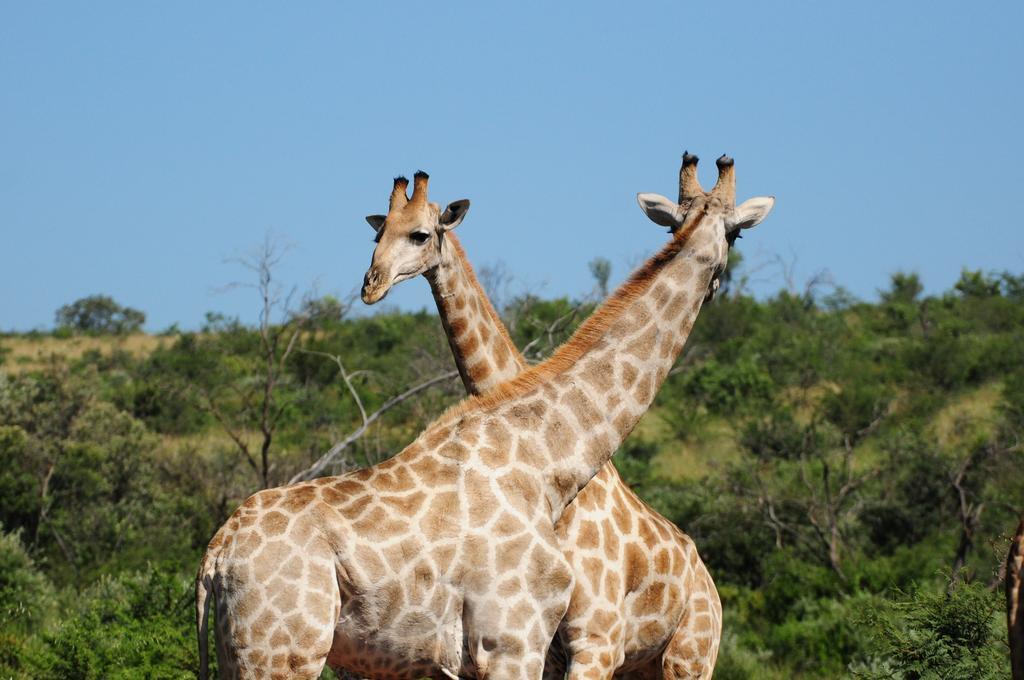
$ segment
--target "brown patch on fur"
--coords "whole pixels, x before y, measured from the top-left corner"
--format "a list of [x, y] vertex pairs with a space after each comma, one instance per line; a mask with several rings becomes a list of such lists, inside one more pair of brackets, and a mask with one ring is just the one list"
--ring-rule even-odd
[[623, 409], [613, 420], [613, 424], [622, 438], [625, 438], [630, 433], [637, 422], [637, 418], [630, 413], [627, 409]]
[[619, 599], [620, 580], [619, 575], [612, 570], [610, 570], [606, 573], [605, 584], [606, 595], [609, 600], [614, 602]]
[[341, 505], [348, 498], [339, 492], [332, 486], [323, 486], [321, 492], [321, 496], [324, 501], [330, 505], [335, 506]]
[[660, 582], [656, 582], [651, 585], [639, 596], [635, 600], [633, 604], [633, 616], [640, 616], [660, 611], [663, 604], [665, 592], [665, 584]]
[[376, 583], [383, 577], [386, 571], [385, 565], [379, 556], [376, 550], [365, 545], [358, 545], [354, 551], [359, 567], [365, 574], [371, 582]]
[[633, 543], [628, 543], [625, 548], [624, 561], [624, 569], [626, 576], [626, 588], [628, 592], [632, 592], [636, 591], [647, 577], [648, 569], [648, 563], [646, 557], [641, 549]]
[[626, 350], [642, 361], [648, 360], [654, 353], [659, 332], [659, 330], [656, 324], [650, 324], [647, 329], [637, 338], [627, 345]]
[[510, 571], [519, 565], [526, 556], [526, 552], [532, 542], [532, 537], [527, 534], [523, 534], [509, 539], [498, 544], [495, 551], [496, 561], [496, 566], [498, 573]]
[[515, 595], [521, 591], [521, 586], [518, 577], [512, 576], [499, 583], [497, 590], [498, 597], [509, 598]]
[[579, 548], [586, 549], [599, 547], [600, 543], [600, 537], [598, 527], [594, 522], [587, 520], [582, 520], [579, 524], [576, 544]]
[[621, 363], [620, 382], [625, 389], [631, 388], [639, 374], [638, 369], [629, 363]]
[[[534, 609], [532, 605], [522, 600], [521, 602], [508, 611], [505, 620], [505, 628], [513, 630], [520, 630], [525, 629], [526, 623], [534, 616]], [[522, 654], [522, 642], [515, 640], [516, 645], [518, 649], [518, 654]], [[512, 639], [501, 645], [503, 646], [512, 645]]]
[[282, 578], [290, 580], [296, 580], [302, 577], [304, 562], [300, 555], [295, 555], [282, 566], [278, 573]]
[[493, 372], [491, 366], [486, 359], [482, 359], [466, 367], [467, 374], [471, 376], [474, 383], [481, 383], [487, 380]]
[[430, 429], [425, 432], [422, 440], [425, 447], [429, 449], [435, 449], [442, 444], [445, 440], [449, 438], [451, 434], [451, 427], [443, 427], [441, 428], [434, 428]]
[[656, 621], [649, 621], [641, 625], [638, 632], [638, 636], [644, 646], [649, 646], [655, 642], [663, 638], [665, 630], [662, 624]]
[[375, 531], [375, 529], [389, 519], [387, 512], [380, 506], [373, 502], [368, 512], [363, 515], [362, 518], [352, 524], [353, 528], [360, 533], [369, 534]]
[[671, 291], [668, 286], [663, 283], [659, 283], [652, 291], [652, 296], [657, 310], [660, 310], [667, 304], [671, 297]]
[[520, 437], [516, 439], [514, 450], [514, 457], [516, 461], [530, 467], [539, 469], [547, 464], [548, 459], [544, 452], [540, 451], [534, 446], [532, 438], [526, 437]]
[[668, 573], [671, 563], [671, 558], [668, 549], [660, 549], [655, 557], [654, 562], [656, 572], [663, 574]]
[[[459, 342], [458, 349], [464, 358], [471, 356], [476, 350], [480, 344], [479, 338], [475, 335], [471, 335], [467, 340]], [[478, 382], [474, 374], [466, 368], [474, 382]]]
[[580, 491], [575, 500], [575, 502], [567, 506], [560, 523], [568, 523], [570, 515], [570, 511], [574, 512], [577, 505], [581, 509], [589, 511], [598, 508], [598, 500], [596, 495], [591, 491], [593, 484], [588, 484]]
[[584, 572], [594, 587], [595, 594], [600, 595], [604, 573], [604, 561], [598, 558], [589, 557], [582, 560]]
[[432, 554], [439, 574], [447, 574], [451, 566], [456, 550], [455, 545], [447, 545], [436, 548]]
[[666, 312], [666, 315], [673, 317], [681, 315], [688, 304], [688, 295], [685, 291], [681, 291], [676, 294], [670, 303]]
[[338, 482], [334, 484], [334, 489], [346, 497], [357, 497], [365, 491], [366, 487], [361, 481], [343, 477]]
[[490, 447], [484, 447], [479, 450], [480, 458], [487, 466], [493, 469], [499, 468], [508, 464], [509, 460], [508, 450]]
[[496, 364], [497, 370], [503, 370], [512, 357], [516, 357], [518, 362], [525, 366], [525, 362], [521, 357], [517, 350], [511, 349], [502, 343], [496, 343], [492, 352], [492, 356]]
[[252, 638], [257, 641], [261, 640], [265, 638], [270, 627], [278, 619], [278, 615], [269, 608], [264, 608], [259, 616], [254, 622], [250, 628]]
[[381, 494], [379, 497], [381, 502], [385, 505], [395, 510], [401, 515], [410, 517], [416, 514], [426, 499], [426, 494], [421, 491], [417, 491], [411, 494], [398, 496], [399, 495]]
[[566, 455], [571, 451], [575, 432], [569, 425], [560, 411], [554, 410], [548, 419], [544, 431], [544, 437], [546, 445], [549, 451], [556, 455]]
[[619, 555], [620, 543], [619, 534], [606, 517], [602, 522], [602, 531], [606, 555], [610, 561], [614, 561], [618, 559]]
[[454, 529], [459, 515], [460, 501], [459, 495], [455, 492], [444, 492], [436, 495], [432, 501], [426, 515], [420, 520], [420, 528], [426, 538], [431, 541], [435, 541]]
[[499, 518], [492, 528], [494, 536], [506, 536], [518, 534], [524, 531], [525, 527], [521, 521], [511, 514], [504, 512]]
[[[657, 545], [659, 541], [655, 531], [649, 521], [638, 521], [638, 533], [645, 546], [650, 549]], [[644, 506], [639, 506], [638, 509], [639, 510]]]
[[499, 487], [512, 506], [518, 509], [528, 516], [532, 515], [537, 502], [539, 492], [537, 482], [525, 473], [519, 470], [511, 470], [501, 476], [498, 480]]
[[449, 327], [452, 337], [457, 338], [461, 336], [465, 333], [468, 326], [468, 320], [463, 317], [459, 317], [449, 320]]
[[457, 462], [465, 462], [468, 458], [469, 451], [464, 445], [456, 441], [451, 441], [446, 443], [438, 449], [437, 453], [441, 456]]
[[491, 490], [487, 478], [473, 470], [468, 470], [465, 474], [465, 481], [466, 495], [468, 502], [468, 511], [471, 527], [479, 527], [486, 523], [500, 508], [497, 498]]
[[260, 492], [258, 495], [260, 499], [261, 507], [266, 508], [272, 507], [274, 505], [281, 499], [284, 494], [281, 490], [275, 489], [269, 489]]
[[270, 637], [270, 644], [276, 647], [287, 647], [292, 640], [292, 637], [285, 628], [284, 626], [278, 626], [278, 628], [273, 629], [273, 633]]
[[423, 455], [409, 465], [410, 469], [421, 479], [423, 483], [429, 487], [436, 487], [450, 481], [457, 469], [456, 465], [447, 461], [440, 461], [431, 455]]
[[348, 504], [339, 509], [340, 513], [348, 520], [356, 520], [372, 505], [372, 499], [367, 496], [363, 497], [358, 497], [354, 499]]
[[489, 418], [485, 423], [484, 428], [484, 432], [489, 442], [495, 447], [499, 449], [506, 450], [510, 448], [511, 440], [511, 435], [509, 431], [499, 419], [493, 418]]
[[[554, 490], [559, 498], [563, 499], [567, 505], [576, 495], [578, 491], [575, 474], [570, 470], [557, 469], [551, 476], [550, 480]], [[554, 508], [560, 510], [563, 508]]]
[[278, 585], [274, 585], [271, 589], [273, 593], [270, 601], [281, 611], [288, 611], [294, 609], [298, 602], [299, 592], [296, 586], [291, 584], [283, 585], [283, 587], [279, 587], [279, 581]]
[[260, 521], [260, 528], [266, 536], [275, 536], [284, 532], [287, 528], [290, 519], [282, 513], [275, 511], [270, 511], [264, 515]]
[[285, 498], [281, 505], [286, 510], [293, 513], [299, 512], [315, 499], [318, 494], [318, 490], [316, 486], [306, 484], [288, 488]]
[[612, 368], [607, 362], [596, 359], [591, 359], [584, 367], [581, 373], [582, 378], [599, 390], [603, 392], [609, 390], [613, 387], [613, 382], [611, 374]]
[[236, 535], [230, 552], [230, 556], [237, 559], [248, 559], [262, 543], [262, 538], [257, 534], [253, 532], [247, 532], [240, 535]]
[[581, 490], [578, 498], [589, 497], [594, 507], [598, 507], [603, 506], [607, 493], [604, 487], [599, 483], [591, 482]]
[[600, 423], [602, 419], [599, 415], [599, 411], [597, 407], [583, 391], [578, 388], [573, 388], [566, 395], [563, 401], [567, 404], [578, 422], [584, 431], [590, 431]]

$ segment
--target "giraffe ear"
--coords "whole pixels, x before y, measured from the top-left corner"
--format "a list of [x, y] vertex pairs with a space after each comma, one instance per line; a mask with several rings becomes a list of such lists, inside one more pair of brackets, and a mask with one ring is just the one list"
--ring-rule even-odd
[[746, 200], [735, 208], [732, 224], [732, 230], [743, 229], [748, 229], [757, 225], [770, 213], [774, 206], [775, 201], [774, 197], [756, 197]]
[[652, 193], [638, 193], [637, 199], [642, 210], [654, 223], [671, 228], [675, 228], [681, 225], [683, 215], [678, 204], [663, 196]]
[[439, 219], [439, 225], [443, 231], [448, 231], [458, 226], [465, 216], [468, 211], [470, 203], [469, 199], [462, 199], [453, 202], [448, 205]]
[[385, 221], [386, 217], [385, 215], [370, 215], [365, 218], [368, 224], [373, 228], [375, 232], [379, 232]]

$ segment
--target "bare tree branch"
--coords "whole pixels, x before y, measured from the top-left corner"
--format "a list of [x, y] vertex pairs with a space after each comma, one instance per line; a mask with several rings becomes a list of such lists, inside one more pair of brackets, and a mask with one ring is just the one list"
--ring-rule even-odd
[[324, 357], [330, 359], [335, 362], [338, 367], [341, 376], [360, 413], [362, 423], [366, 424], [367, 420], [367, 416], [365, 408], [352, 382], [352, 377], [358, 374], [365, 373], [365, 371], [358, 371], [352, 374], [347, 372], [339, 355], [335, 355], [324, 352], [302, 349], [301, 353]]
[[364, 435], [368, 428], [387, 411], [419, 393], [437, 384], [454, 378], [460, 375], [456, 369], [433, 377], [391, 398], [375, 411], [364, 418], [363, 422], [359, 427], [333, 446], [312, 465], [294, 476], [289, 480], [290, 484], [314, 478], [334, 463], [345, 449]]

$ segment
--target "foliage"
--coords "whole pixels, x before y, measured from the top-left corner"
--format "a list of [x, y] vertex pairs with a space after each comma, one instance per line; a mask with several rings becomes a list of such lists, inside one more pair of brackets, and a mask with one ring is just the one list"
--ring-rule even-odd
[[[927, 295], [915, 274], [896, 273], [874, 304], [839, 292], [822, 299], [785, 291], [761, 301], [745, 296], [742, 271], [732, 278], [701, 314], [682, 356], [659, 392], [654, 406], [613, 460], [625, 480], [649, 503], [693, 537], [723, 597], [726, 631], [716, 677], [1005, 677], [1006, 662], [994, 603], [985, 591], [1003, 557], [1000, 540], [1024, 508], [1024, 276], [966, 270], [952, 291]], [[189, 578], [210, 535], [238, 503], [263, 484], [282, 484], [361, 424], [360, 407], [371, 413], [396, 394], [454, 367], [437, 317], [427, 312], [348, 316], [347, 303], [328, 297], [303, 302], [255, 327], [213, 312], [199, 332], [173, 331], [143, 352], [125, 352], [114, 339], [99, 338], [79, 356], [49, 356], [27, 365], [9, 359], [0, 369], [0, 607], [8, 613], [0, 624], [0, 677], [179, 677], [195, 672]], [[370, 464], [402, 450], [434, 417], [465, 394], [459, 381], [449, 379], [391, 409], [346, 451], [337, 469]], [[512, 299], [501, 310], [514, 340], [532, 362], [549, 355], [593, 309], [593, 301], [525, 295]], [[40, 334], [4, 337], [4, 346], [22, 346], [42, 342]], [[258, 456], [268, 440], [266, 467]], [[273, 395], [262, 401], [270, 376]]]
[[874, 608], [861, 618], [873, 630], [876, 652], [870, 661], [853, 667], [856, 677], [934, 680], [981, 680], [1007, 677], [1008, 664], [1002, 642], [1000, 598], [981, 584], [959, 585], [948, 593], [935, 593], [920, 591], [909, 597]]
[[26, 672], [22, 658], [32, 651], [31, 635], [48, 625], [54, 613], [56, 601], [54, 589], [46, 577], [39, 570], [21, 542], [19, 534], [4, 532], [0, 526], [0, 677], [24, 676]]
[[169, 574], [156, 566], [137, 573], [125, 573], [116, 577], [105, 576], [84, 591], [61, 625], [43, 636], [44, 646], [22, 661], [37, 677], [114, 678], [194, 678], [199, 665], [194, 650], [194, 621], [193, 588], [189, 579]]
[[56, 313], [56, 324], [59, 329], [66, 329], [72, 332], [83, 333], [120, 335], [139, 331], [145, 322], [146, 315], [138, 310], [118, 304], [113, 298], [103, 295], [91, 295], [59, 308]]

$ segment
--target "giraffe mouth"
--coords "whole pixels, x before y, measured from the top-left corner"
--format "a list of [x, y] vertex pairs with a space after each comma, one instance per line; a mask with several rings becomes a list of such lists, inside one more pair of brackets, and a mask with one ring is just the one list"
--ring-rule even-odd
[[396, 284], [414, 277], [419, 273], [415, 270], [404, 272], [397, 273], [390, 284], [392, 286]]

